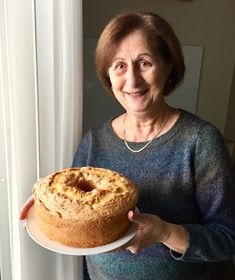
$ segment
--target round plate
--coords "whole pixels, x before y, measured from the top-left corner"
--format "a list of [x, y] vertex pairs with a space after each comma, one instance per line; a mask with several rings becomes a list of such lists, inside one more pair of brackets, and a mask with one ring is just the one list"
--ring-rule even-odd
[[123, 245], [133, 238], [135, 236], [137, 229], [137, 225], [132, 222], [130, 229], [119, 239], [111, 243], [102, 246], [91, 248], [80, 248], [70, 247], [49, 239], [44, 235], [37, 224], [35, 208], [34, 204], [30, 209], [25, 220], [25, 226], [28, 233], [33, 240], [43, 247], [49, 250], [59, 253], [69, 255], [91, 255], [108, 252], [114, 250]]

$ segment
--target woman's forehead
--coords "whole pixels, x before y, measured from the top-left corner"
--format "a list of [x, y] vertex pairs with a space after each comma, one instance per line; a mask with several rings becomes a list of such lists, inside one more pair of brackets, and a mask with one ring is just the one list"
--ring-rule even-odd
[[131, 53], [136, 53], [137, 55], [141, 54], [152, 55], [151, 49], [148, 42], [147, 37], [142, 30], [137, 30], [130, 33], [126, 36], [120, 40], [114, 49], [112, 56], [112, 60], [116, 59], [117, 57], [121, 56], [121, 57]]

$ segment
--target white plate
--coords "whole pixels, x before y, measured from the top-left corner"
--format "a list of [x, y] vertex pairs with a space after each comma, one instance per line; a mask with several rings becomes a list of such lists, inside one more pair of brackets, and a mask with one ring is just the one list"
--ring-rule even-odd
[[132, 223], [130, 229], [125, 233], [123, 237], [109, 244], [102, 246], [91, 248], [80, 248], [70, 247], [49, 239], [43, 234], [39, 227], [37, 223], [35, 209], [34, 204], [29, 211], [25, 220], [26, 229], [31, 238], [40, 245], [45, 248], [52, 251], [68, 255], [92, 255], [107, 252], [118, 248], [126, 243], [134, 237], [136, 233], [137, 229], [136, 224]]

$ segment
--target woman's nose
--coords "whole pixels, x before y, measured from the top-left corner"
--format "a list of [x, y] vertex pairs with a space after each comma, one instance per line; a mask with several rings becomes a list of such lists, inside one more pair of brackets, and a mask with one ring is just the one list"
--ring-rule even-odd
[[130, 65], [132, 66], [129, 66], [127, 71], [126, 74], [126, 83], [130, 88], [134, 88], [140, 84], [141, 82], [141, 76], [139, 70], [135, 65]]

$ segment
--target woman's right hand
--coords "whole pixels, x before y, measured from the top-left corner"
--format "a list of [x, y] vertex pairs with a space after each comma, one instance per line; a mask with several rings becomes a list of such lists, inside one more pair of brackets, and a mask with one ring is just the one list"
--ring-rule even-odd
[[19, 219], [21, 220], [25, 219], [29, 210], [32, 206], [34, 203], [34, 195], [31, 195], [22, 206], [19, 213]]
[[19, 218], [20, 220], [24, 220], [26, 217], [28, 213], [30, 208], [33, 206], [34, 202], [34, 194], [33, 196], [35, 189], [35, 188], [38, 183], [38, 182], [42, 180], [42, 178], [41, 178], [33, 185], [32, 192], [33, 194], [29, 197], [21, 207], [20, 209]]
[[25, 202], [22, 206], [19, 213], [19, 219], [22, 220], [26, 218], [28, 212], [34, 203], [34, 193], [36, 185], [42, 178], [40, 178], [38, 182], [35, 183], [32, 189], [32, 193], [33, 193]]

